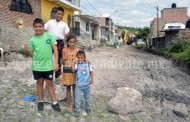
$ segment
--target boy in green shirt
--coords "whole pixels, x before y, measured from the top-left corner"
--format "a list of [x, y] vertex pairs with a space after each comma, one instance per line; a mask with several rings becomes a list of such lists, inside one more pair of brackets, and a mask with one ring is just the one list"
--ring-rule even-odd
[[[55, 92], [53, 85], [53, 70], [57, 71], [59, 69], [58, 64], [58, 52], [56, 44], [57, 44], [55, 39], [53, 36], [46, 32], [44, 32], [44, 23], [42, 19], [38, 18], [36, 19], [35, 19], [33, 23], [33, 27], [35, 32], [35, 36], [32, 37], [29, 42], [29, 45], [25, 45], [25, 49], [28, 54], [28, 55], [32, 57], [32, 69], [35, 81], [36, 80], [37, 80], [37, 84], [38, 102], [38, 109], [39, 111], [43, 111], [44, 107], [43, 96], [43, 88], [44, 80], [46, 84], [53, 103], [52, 102], [52, 107], [56, 112], [60, 112], [61, 110], [58, 103], [56, 99]], [[54, 52], [54, 64], [53, 61], [53, 50]]]

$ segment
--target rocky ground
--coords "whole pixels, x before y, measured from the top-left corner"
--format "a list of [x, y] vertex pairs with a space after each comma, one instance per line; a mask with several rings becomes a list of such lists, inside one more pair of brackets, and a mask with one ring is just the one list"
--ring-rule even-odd
[[92, 108], [93, 116], [89, 117], [85, 111], [84, 100], [82, 100], [82, 104], [81, 106], [82, 110], [78, 118], [73, 117], [70, 113], [67, 112], [67, 102], [65, 99], [65, 88], [59, 84], [56, 87], [56, 93], [60, 103], [62, 111], [61, 113], [55, 113], [48, 102], [49, 102], [48, 94], [45, 91], [45, 101], [47, 101], [44, 112], [38, 112], [36, 108], [36, 102], [29, 102], [24, 100], [24, 96], [36, 96], [36, 84], [32, 77], [30, 66], [30, 58], [25, 58], [20, 54], [12, 53], [6, 55], [5, 61], [10, 61], [5, 63], [0, 62], [0, 121], [5, 122], [13, 121], [34, 122], [73, 122], [77, 121], [82, 122], [134, 122], [189, 122], [190, 118], [189, 114], [190, 110], [190, 76], [188, 71], [183, 68], [175, 66], [172, 62], [162, 57], [158, 56], [139, 50], [132, 46], [123, 45], [121, 48], [117, 49], [110, 47], [105, 47], [97, 48], [90, 52], [87, 52], [87, 57], [92, 63], [94, 71], [94, 83], [92, 86]]

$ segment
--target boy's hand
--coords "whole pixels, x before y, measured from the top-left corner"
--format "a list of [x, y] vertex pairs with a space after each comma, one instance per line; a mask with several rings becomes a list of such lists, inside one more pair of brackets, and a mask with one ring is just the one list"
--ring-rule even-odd
[[79, 61], [78, 60], [76, 57], [74, 60], [74, 64], [75, 64]]
[[68, 59], [68, 56], [66, 54], [63, 59], [65, 61], [69, 60]]
[[26, 52], [30, 52], [30, 49], [27, 43], [26, 45], [25, 43], [24, 47], [26, 51]]
[[91, 78], [90, 83], [91, 84], [93, 84], [93, 80]]
[[58, 71], [59, 69], [59, 65], [58, 64], [54, 64], [54, 71]]

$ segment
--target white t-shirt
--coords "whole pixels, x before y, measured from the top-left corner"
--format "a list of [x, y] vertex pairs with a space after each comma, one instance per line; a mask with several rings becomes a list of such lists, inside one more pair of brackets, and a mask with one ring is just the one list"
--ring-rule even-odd
[[57, 22], [54, 18], [53, 20], [49, 20], [46, 24], [45, 22], [45, 28], [47, 31], [49, 33], [55, 36], [56, 40], [63, 39], [64, 39], [65, 33], [66, 35], [69, 31], [70, 30], [68, 26], [65, 22], [61, 21], [57, 23]]
[[[91, 65], [92, 64], [89, 64], [90, 70], [91, 73], [93, 71]], [[75, 65], [75, 70], [77, 70], [77, 62]]]

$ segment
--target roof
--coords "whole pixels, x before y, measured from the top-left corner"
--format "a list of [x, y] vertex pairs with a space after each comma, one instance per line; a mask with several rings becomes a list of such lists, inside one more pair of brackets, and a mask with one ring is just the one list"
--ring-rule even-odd
[[172, 9], [187, 9], [187, 7], [178, 7], [174, 8], [163, 8], [161, 11], [161, 12], [165, 10]]
[[165, 24], [162, 30], [162, 32], [169, 31], [171, 31], [182, 30], [186, 28], [184, 24], [182, 23], [169, 23]]
[[64, 0], [47, 0], [61, 6], [72, 10], [75, 11], [80, 11], [81, 10], [80, 7], [80, 3], [79, 5], [78, 1], [73, 2]]
[[80, 18], [85, 20], [88, 21], [93, 22], [95, 24], [99, 25], [99, 22], [95, 20], [97, 18], [87, 15], [74, 15], [79, 17], [80, 17]]
[[109, 27], [104, 25], [100, 25], [100, 27], [104, 28], [108, 28], [109, 30]]

